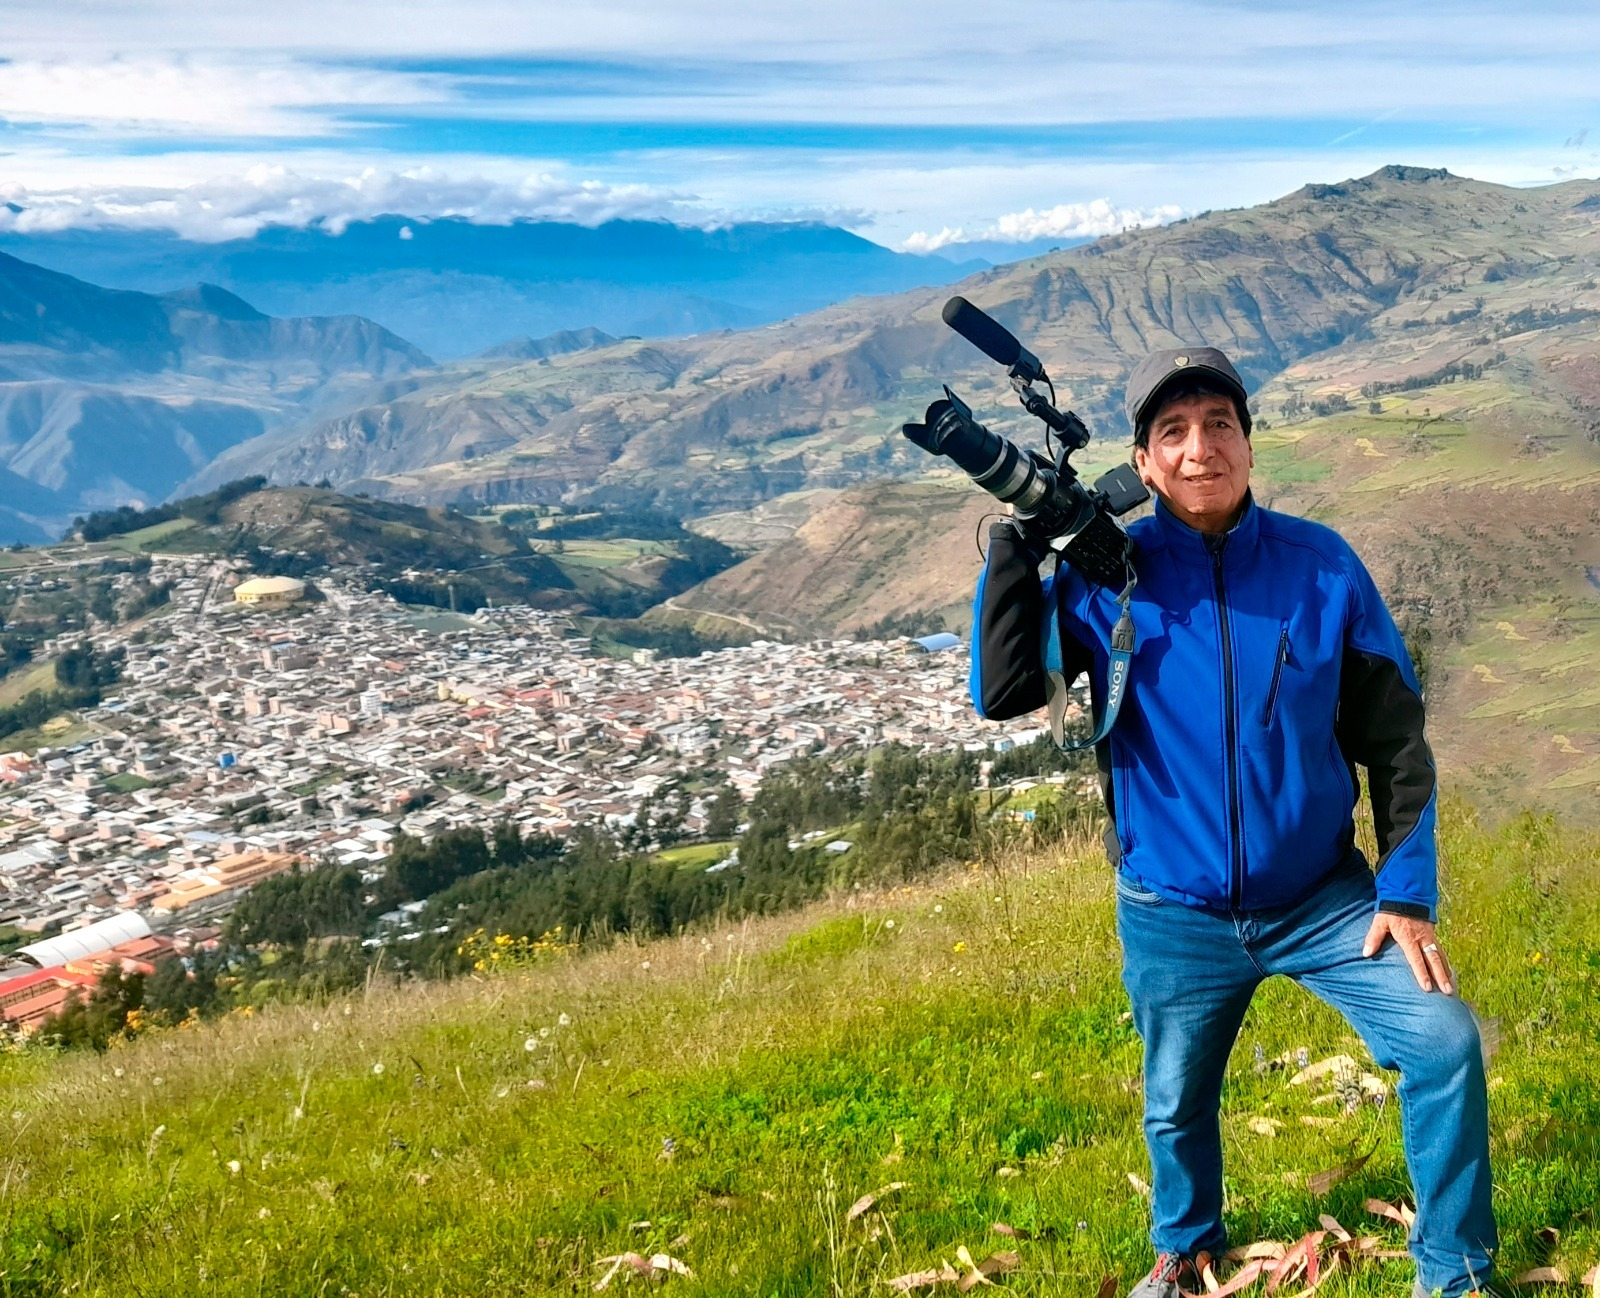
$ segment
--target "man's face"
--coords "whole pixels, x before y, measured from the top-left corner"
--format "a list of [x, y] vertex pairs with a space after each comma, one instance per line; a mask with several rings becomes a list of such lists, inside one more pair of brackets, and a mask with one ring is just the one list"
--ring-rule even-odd
[[1144, 482], [1157, 493], [1179, 519], [1200, 532], [1221, 533], [1235, 522], [1248, 488], [1254, 453], [1231, 398], [1219, 395], [1201, 394], [1165, 402], [1152, 420], [1147, 446], [1135, 450], [1135, 464]]

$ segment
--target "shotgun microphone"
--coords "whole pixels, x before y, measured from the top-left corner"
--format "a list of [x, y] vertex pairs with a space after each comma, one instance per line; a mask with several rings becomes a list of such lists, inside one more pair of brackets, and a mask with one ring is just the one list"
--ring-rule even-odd
[[941, 313], [945, 323], [996, 362], [1008, 368], [1011, 376], [1030, 383], [1044, 378], [1044, 368], [1038, 358], [1022, 346], [1018, 339], [989, 315], [959, 295], [948, 300]]

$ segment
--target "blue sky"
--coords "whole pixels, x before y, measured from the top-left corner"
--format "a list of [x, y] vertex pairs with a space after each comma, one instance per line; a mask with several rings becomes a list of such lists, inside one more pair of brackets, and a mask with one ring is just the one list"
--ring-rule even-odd
[[25, 222], [166, 224], [205, 239], [245, 233], [265, 221], [345, 220], [384, 211], [502, 220], [521, 215], [595, 221], [612, 216], [659, 216], [700, 223], [752, 217], [822, 217], [894, 246], [923, 250], [964, 238], [1076, 237], [1199, 210], [1259, 202], [1298, 187], [1405, 161], [1517, 185], [1600, 175], [1600, 120], [1593, 68], [1600, 65], [1600, 6], [1568, 3], [1236, 3], [1136, 0], [991, 6], [933, 0], [810, 0], [803, 4], [722, 0], [362, 1], [8, 0], [0, 76], [0, 195], [26, 208]]

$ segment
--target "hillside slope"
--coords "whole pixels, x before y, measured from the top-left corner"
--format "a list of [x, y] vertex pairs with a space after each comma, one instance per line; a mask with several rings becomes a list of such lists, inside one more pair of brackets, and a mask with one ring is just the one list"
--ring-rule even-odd
[[107, 289], [0, 254], [0, 467], [0, 509], [13, 523], [4, 540], [52, 540], [72, 515], [107, 506], [155, 502], [223, 451], [282, 422], [358, 400], [381, 382], [432, 364], [417, 348], [369, 321], [355, 317], [283, 319], [267, 316], [226, 291], [207, 284], [161, 296]]
[[[318, 1004], [274, 1005], [209, 1026], [151, 1034], [107, 1053], [0, 1055], [11, 1127], [3, 1268], [14, 1293], [128, 1294], [536, 1293], [589, 1292], [621, 1253], [670, 1254], [694, 1274], [667, 1279], [668, 1292], [850, 1298], [888, 1291], [884, 1281], [970, 1254], [1016, 1253], [1004, 1288], [1025, 1295], [1083, 1295], [1110, 1273], [1122, 1291], [1148, 1268], [1146, 1162], [1139, 1131], [1139, 1048], [1118, 978], [1110, 874], [1098, 852], [1051, 843], [918, 886], [849, 894], [791, 915], [726, 922], [649, 945], [616, 947], [448, 983], [384, 984]], [[1577, 1277], [1600, 1259], [1600, 1231], [1588, 1213], [1600, 1173], [1596, 969], [1600, 844], [1529, 818], [1488, 834], [1447, 804], [1445, 936], [1466, 997], [1490, 1023], [1490, 1115], [1504, 1274], [1551, 1262]], [[1403, 1230], [1363, 1206], [1408, 1197], [1393, 1074], [1380, 1073], [1344, 1022], [1284, 979], [1274, 979], [1258, 994], [1229, 1070], [1222, 1111], [1232, 1242], [1296, 1241], [1330, 1213], [1348, 1229], [1403, 1250]], [[1348, 1054], [1382, 1086], [1387, 1104], [1318, 1102], [1318, 1088], [1288, 1084], [1299, 1062]], [[1341, 1269], [1337, 1293], [1372, 1298], [1411, 1285], [1411, 1264], [1401, 1258]], [[609, 1291], [640, 1291], [625, 1267]]]
[[[849, 303], [757, 330], [649, 343], [629, 342], [526, 365], [453, 367], [411, 392], [351, 416], [238, 447], [204, 481], [262, 470], [280, 481], [322, 477], [416, 500], [553, 501], [567, 497], [656, 505], [689, 514], [746, 507], [778, 494], [920, 471], [919, 457], [900, 444], [896, 430], [950, 379], [1004, 429], [1024, 429], [996, 368], [942, 325], [942, 289]], [[1255, 385], [1314, 355], [1338, 353], [1341, 364], [1397, 383], [1460, 361], [1507, 356], [1524, 364], [1521, 334], [1554, 335], [1589, 348], [1600, 334], [1600, 183], [1579, 180], [1535, 190], [1513, 189], [1414, 168], [1393, 167], [1338, 186], [1310, 186], [1269, 204], [1129, 233], [984, 273], [955, 286], [1017, 331], [1046, 362], [1070, 403], [1110, 442], [1121, 438], [1120, 383], [1147, 349], [1203, 339], [1226, 348]], [[1594, 379], [1585, 370], [1548, 367], [1544, 377], [1561, 419], [1579, 426], [1596, 418]], [[1534, 338], [1526, 362], [1537, 365], [1541, 342]]]

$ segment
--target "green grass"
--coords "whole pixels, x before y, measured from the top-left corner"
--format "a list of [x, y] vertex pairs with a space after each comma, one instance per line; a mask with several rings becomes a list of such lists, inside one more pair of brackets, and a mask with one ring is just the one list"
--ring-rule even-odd
[[151, 786], [153, 782], [133, 772], [125, 772], [108, 777], [105, 781], [107, 788], [118, 793], [131, 793]]
[[664, 850], [656, 854], [656, 859], [662, 862], [676, 865], [683, 869], [702, 869], [721, 860], [728, 855], [733, 846], [729, 841], [689, 844]]
[[47, 691], [58, 688], [54, 673], [54, 659], [32, 663], [8, 675], [0, 684], [0, 706], [10, 705], [18, 702], [28, 694], [37, 691]]
[[[326, 1006], [275, 1007], [204, 1029], [151, 1035], [101, 1056], [2, 1056], [0, 1294], [432, 1295], [586, 1293], [607, 1254], [667, 1251], [696, 1271], [667, 1292], [791, 1296], [886, 1293], [883, 1279], [955, 1256], [1016, 1246], [1023, 1263], [1004, 1284], [1017, 1293], [1082, 1296], [1109, 1270], [1125, 1285], [1147, 1266], [1146, 1207], [1127, 1175], [1149, 1176], [1139, 1132], [1139, 1051], [1120, 988], [1109, 871], [1084, 851], [1013, 852], [925, 887], [841, 898], [794, 915], [718, 925], [648, 946], [623, 945], [506, 976], [385, 988]], [[1446, 932], [1469, 1001], [1500, 1024], [1503, 1044], [1489, 1069], [1497, 1196], [1507, 1273], [1544, 1261], [1538, 1229], [1560, 1230], [1553, 1260], [1578, 1275], [1600, 1256], [1594, 1189], [1600, 1178], [1600, 843], [1528, 818], [1485, 832], [1453, 806], [1445, 814]], [[1308, 1127], [1299, 1118], [1328, 1115], [1280, 1073], [1257, 1075], [1251, 1050], [1362, 1053], [1346, 1025], [1281, 980], [1263, 988], [1245, 1024], [1224, 1095], [1229, 1224], [1237, 1240], [1298, 1237], [1327, 1211], [1400, 1247], [1399, 1231], [1364, 1214], [1365, 1197], [1397, 1198], [1406, 1188], [1395, 1104]], [[1328, 1298], [1399, 1293], [1411, 1283], [1408, 1263], [1391, 1261], [1328, 1280]], [[1372, 1161], [1324, 1196], [1311, 1195], [1304, 1178], [1372, 1149]], [[854, 1199], [892, 1180], [906, 1183], [882, 1212], [845, 1224]], [[1018, 1244], [990, 1233], [994, 1221], [1054, 1236]], [[1249, 1130], [1258, 1114], [1287, 1124], [1276, 1139]]]
[[185, 517], [179, 517], [126, 533], [112, 539], [109, 543], [112, 547], [138, 553], [158, 548], [158, 543], [197, 526], [197, 520]]

